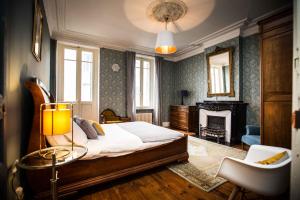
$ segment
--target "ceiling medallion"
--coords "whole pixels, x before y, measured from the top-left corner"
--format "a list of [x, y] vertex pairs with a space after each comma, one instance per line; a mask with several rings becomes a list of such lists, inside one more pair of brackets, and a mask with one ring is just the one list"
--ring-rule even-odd
[[165, 23], [165, 30], [164, 30], [157, 34], [157, 39], [155, 47], [155, 52], [161, 54], [171, 54], [176, 52], [177, 50], [174, 40], [172, 32], [167, 30], [167, 24], [169, 23], [173, 23], [184, 16], [185, 15], [187, 11], [187, 7], [183, 1], [179, 0], [156, 0], [150, 4], [147, 10], [148, 14], [148, 16], [156, 20], [157, 21]]
[[161, 22], [165, 22], [166, 18], [168, 18], [168, 22], [172, 22], [176, 21], [181, 18], [185, 15], [187, 11], [187, 7], [183, 1], [179, 0], [156, 0], [149, 5], [147, 11], [149, 17], [154, 19], [157, 21]]

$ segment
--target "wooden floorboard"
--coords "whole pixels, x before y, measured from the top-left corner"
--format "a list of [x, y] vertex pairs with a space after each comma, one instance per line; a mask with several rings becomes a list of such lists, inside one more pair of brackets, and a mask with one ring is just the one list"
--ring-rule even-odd
[[[64, 198], [65, 199], [96, 200], [157, 200], [220, 200], [227, 199], [235, 185], [228, 182], [225, 183], [208, 193], [195, 186], [165, 167], [160, 167], [148, 171], [126, 177], [86, 189]], [[246, 196], [248, 200], [261, 199], [284, 200], [288, 199], [288, 194], [278, 197], [274, 197], [268, 198], [247, 191]], [[242, 149], [240, 144], [234, 147]], [[239, 199], [239, 195], [238, 197], [235, 199]]]
[[[225, 183], [208, 193], [200, 189], [174, 173], [165, 167], [161, 167], [155, 169], [127, 177], [118, 180], [92, 187], [88, 189], [82, 190], [74, 194], [64, 198], [65, 199], [95, 200], [157, 200], [155, 199], [162, 200], [220, 200], [227, 199], [234, 186], [234, 185], [228, 182]], [[247, 191], [246, 197], [250, 200], [259, 199], [288, 199], [287, 196], [267, 198]]]

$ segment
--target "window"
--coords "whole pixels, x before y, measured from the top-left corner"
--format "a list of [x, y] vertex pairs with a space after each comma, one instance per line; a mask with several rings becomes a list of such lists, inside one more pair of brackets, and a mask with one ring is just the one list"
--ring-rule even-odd
[[63, 97], [64, 101], [73, 102], [71, 101], [76, 101], [76, 87], [73, 86], [76, 86], [76, 73], [77, 69], [76, 65], [77, 61], [77, 51], [72, 49], [69, 49], [65, 48], [64, 51], [64, 80], [64, 92]]
[[93, 54], [92, 52], [82, 51], [81, 77], [81, 101], [91, 101], [92, 99], [92, 77], [93, 59]]
[[63, 48], [63, 57], [62, 72], [63, 76], [62, 83], [62, 100], [66, 102], [74, 102], [78, 101], [85, 102], [91, 102], [93, 97], [93, 74], [94, 58], [94, 54], [93, 50], [91, 50], [80, 48], [76, 48], [65, 46]]
[[94, 47], [90, 47], [67, 44], [58, 41], [57, 50], [56, 80], [56, 93], [57, 101], [62, 102], [70, 102], [74, 103], [73, 108], [74, 115], [80, 116], [80, 117], [97, 121], [99, 120], [99, 72], [99, 49]]
[[153, 87], [154, 67], [154, 59], [150, 57], [138, 56], [137, 55], [136, 62], [136, 82], [135, 84], [136, 94], [135, 98], [136, 102], [136, 107], [139, 108], [152, 108], [153, 106]]

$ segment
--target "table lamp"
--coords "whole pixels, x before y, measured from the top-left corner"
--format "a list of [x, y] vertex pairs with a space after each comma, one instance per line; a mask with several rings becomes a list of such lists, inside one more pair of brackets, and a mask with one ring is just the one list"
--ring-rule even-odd
[[42, 144], [42, 140], [43, 138], [45, 142], [45, 136], [63, 135], [69, 133], [71, 130], [72, 139], [71, 143], [72, 147], [72, 152], [73, 150], [73, 104], [67, 103], [44, 103], [46, 104], [41, 104], [40, 109], [40, 155], [45, 158], [48, 159], [52, 159], [52, 155], [54, 152], [57, 158], [61, 158], [65, 156], [70, 154], [70, 150], [62, 148], [58, 150], [53, 151], [49, 150], [47, 151], [43, 151]]
[[180, 94], [181, 92], [181, 105], [184, 105], [184, 99], [183, 101], [184, 97], [187, 97], [188, 95], [188, 91], [186, 90], [181, 90]]

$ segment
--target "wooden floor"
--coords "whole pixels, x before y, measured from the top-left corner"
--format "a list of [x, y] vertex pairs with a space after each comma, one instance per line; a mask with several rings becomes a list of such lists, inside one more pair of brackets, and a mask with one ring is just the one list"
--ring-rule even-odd
[[[87, 189], [79, 192], [64, 199], [98, 200], [168, 200], [216, 200], [227, 199], [234, 186], [232, 183], [227, 182], [212, 191], [208, 193], [194, 186], [187, 181], [166, 168], [165, 167], [161, 167], [146, 172], [131, 176]], [[267, 198], [248, 192], [246, 196], [248, 200], [255, 199], [289, 199], [284, 197], [272, 198]], [[237, 199], [239, 199], [238, 195]]]
[[[228, 182], [225, 183], [208, 193], [200, 189], [174, 173], [165, 167], [160, 167], [148, 171], [103, 184], [86, 189], [64, 198], [65, 199], [98, 200], [98, 199], [105, 200], [181, 200], [216, 200], [227, 199], [235, 185]], [[266, 198], [247, 191], [245, 199], [276, 199], [288, 199], [288, 195], [286, 195], [279, 197]], [[241, 146], [237, 146], [237, 148], [241, 148]], [[240, 199], [239, 195], [236, 199]]]

